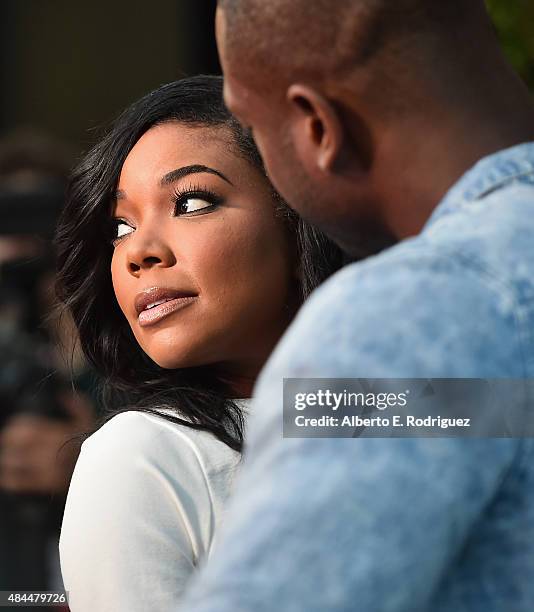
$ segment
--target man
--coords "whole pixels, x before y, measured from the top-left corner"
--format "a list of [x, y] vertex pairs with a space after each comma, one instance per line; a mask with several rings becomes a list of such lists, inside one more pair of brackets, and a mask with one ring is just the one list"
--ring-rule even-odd
[[294, 377], [452, 377], [511, 378], [534, 377], [534, 106], [528, 93], [502, 57], [482, 0], [220, 0], [217, 18], [217, 38], [226, 79], [225, 98], [240, 122], [251, 127], [273, 182], [293, 207], [356, 255], [393, 237], [400, 243], [339, 272], [312, 295], [272, 356], [257, 384], [243, 468], [223, 533], [208, 564], [192, 587], [183, 609], [197, 612], [282, 611], [286, 612], [369, 611], [526, 612], [534, 603], [534, 447], [532, 439], [422, 439], [282, 439], [282, 379]]

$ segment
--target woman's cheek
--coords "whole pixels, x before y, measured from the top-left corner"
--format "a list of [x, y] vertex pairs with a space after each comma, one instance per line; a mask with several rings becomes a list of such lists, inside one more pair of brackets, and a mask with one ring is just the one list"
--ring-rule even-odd
[[133, 302], [135, 295], [131, 295], [132, 289], [130, 286], [130, 278], [125, 273], [125, 263], [121, 258], [120, 253], [114, 252], [111, 263], [111, 272], [112, 284], [116, 299], [120, 309], [128, 320], [128, 305]]
[[200, 285], [207, 291], [216, 287], [235, 283], [240, 280], [235, 275], [246, 265], [250, 255], [250, 242], [243, 230], [229, 222], [221, 222], [192, 241], [188, 250], [184, 255], [187, 259], [193, 274], [197, 279]]

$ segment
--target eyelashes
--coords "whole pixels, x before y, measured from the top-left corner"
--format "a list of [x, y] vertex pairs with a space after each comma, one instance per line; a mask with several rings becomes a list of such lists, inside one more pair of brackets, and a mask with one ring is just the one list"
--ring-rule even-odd
[[[197, 216], [211, 212], [220, 206], [224, 202], [223, 198], [208, 188], [197, 186], [190, 186], [182, 190], [178, 189], [174, 189], [171, 199], [174, 206], [173, 213], [175, 217], [192, 217]], [[117, 217], [110, 220], [110, 229], [109, 231], [110, 237], [109, 241], [113, 247], [135, 230], [135, 226], [126, 219]]]
[[184, 190], [175, 190], [172, 199], [175, 205], [174, 212], [175, 216], [184, 216], [182, 215], [194, 216], [205, 213], [212, 210], [222, 204], [223, 198], [207, 188], [195, 187], [190, 187]]

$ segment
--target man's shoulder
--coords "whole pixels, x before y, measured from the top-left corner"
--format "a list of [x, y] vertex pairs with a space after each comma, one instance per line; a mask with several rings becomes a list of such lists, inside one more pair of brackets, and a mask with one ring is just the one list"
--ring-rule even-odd
[[371, 310], [394, 312], [414, 302], [418, 309], [446, 309], [452, 312], [475, 304], [480, 300], [488, 301], [497, 300], [501, 306], [496, 314], [505, 314], [504, 302], [531, 303], [534, 293], [534, 278], [530, 272], [534, 267], [534, 250], [531, 245], [534, 238], [534, 186], [517, 182], [475, 201], [463, 202], [432, 224], [428, 224], [419, 235], [407, 239], [377, 255], [347, 266], [334, 275], [314, 293], [310, 306], [320, 309], [325, 302], [335, 309], [337, 301], [342, 312], [350, 312], [346, 304], [356, 304], [365, 309], [365, 302]]
[[531, 246], [534, 234], [534, 185], [517, 180], [477, 199], [446, 202], [443, 210], [438, 212], [438, 218], [429, 222], [417, 239], [417, 243], [422, 250], [430, 251], [441, 257], [454, 258], [467, 267], [478, 268], [479, 272], [492, 276], [505, 284], [522, 286], [525, 279], [517, 274], [519, 268], [525, 270], [534, 266], [534, 251]]
[[[361, 314], [363, 310], [370, 313], [389, 312], [393, 313], [404, 308], [411, 303], [421, 309], [449, 306], [459, 309], [467, 301], [479, 296], [485, 298], [494, 293], [500, 281], [499, 274], [482, 264], [482, 259], [462, 250], [457, 235], [449, 241], [437, 235], [431, 238], [423, 235], [408, 239], [382, 253], [348, 265], [336, 273], [314, 292], [302, 312], [320, 310], [326, 307], [348, 314]], [[448, 299], [458, 292], [453, 302]], [[354, 306], [358, 307], [357, 313]]]
[[521, 309], [513, 276], [491, 257], [485, 257], [482, 247], [475, 253], [469, 253], [467, 237], [459, 242], [453, 233], [449, 242], [436, 231], [433, 237], [423, 235], [407, 240], [383, 253], [346, 267], [334, 275], [312, 295], [299, 314], [276, 354], [283, 360], [290, 359], [292, 363], [305, 362], [311, 365], [309, 375], [320, 376], [524, 376], [521, 337], [525, 332], [525, 321], [521, 322]]

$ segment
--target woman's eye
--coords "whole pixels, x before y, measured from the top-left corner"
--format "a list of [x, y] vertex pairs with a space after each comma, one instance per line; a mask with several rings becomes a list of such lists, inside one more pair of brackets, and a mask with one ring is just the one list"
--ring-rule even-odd
[[215, 204], [200, 198], [188, 197], [182, 201], [177, 204], [176, 210], [176, 214], [185, 214], [199, 211], [213, 207]]
[[123, 237], [133, 232], [134, 231], [132, 227], [126, 223], [122, 221], [118, 221], [116, 224], [115, 239], [118, 239]]

